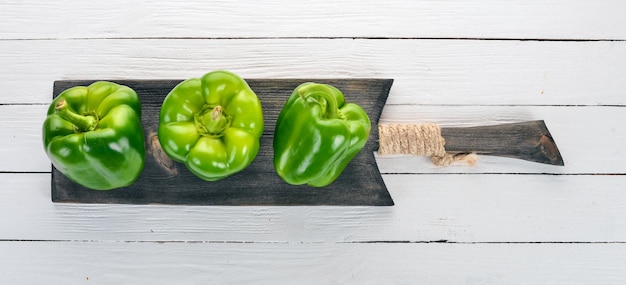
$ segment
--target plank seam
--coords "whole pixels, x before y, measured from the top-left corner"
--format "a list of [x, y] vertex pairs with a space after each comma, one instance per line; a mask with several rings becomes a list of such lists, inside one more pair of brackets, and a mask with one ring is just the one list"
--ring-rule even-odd
[[529, 175], [538, 176], [542, 175], [555, 176], [622, 176], [626, 175], [626, 173], [552, 173], [546, 172], [536, 173], [528, 172], [524, 173], [506, 172], [447, 172], [443, 173], [439, 172], [422, 172], [418, 173], [402, 172], [381, 172], [382, 175]]
[[[412, 103], [388, 103], [384, 106], [407, 106], [430, 107], [565, 107], [569, 108], [574, 107], [587, 107], [618, 108], [622, 108], [626, 107], [626, 104], [432, 104]], [[0, 106], [47, 106], [51, 103], [43, 102], [27, 102], [23, 103], [15, 102], [9, 102], [7, 103], [0, 103]]]
[[[543, 172], [539, 173], [525, 172], [518, 173], [512, 172], [447, 172], [443, 173], [439, 172], [417, 172], [413, 173], [409, 172], [381, 172], [381, 174], [386, 175], [530, 175], [534, 175], [538, 176], [542, 175], [559, 176], [625, 176], [626, 173], [553, 173]], [[0, 171], [0, 174], [50, 174], [52, 171]]]
[[626, 244], [626, 241], [484, 241], [470, 242], [454, 241], [444, 240], [422, 241], [407, 241], [382, 240], [378, 241], [365, 241], [343, 242], [339, 242], [342, 243], [363, 244], [378, 243], [386, 243], [417, 244], [423, 243], [428, 244], [432, 243], [451, 244], [517, 244]]
[[[528, 172], [524, 173], [506, 172], [447, 172], [443, 173], [437, 172], [417, 172], [413, 173], [409, 172], [381, 172], [381, 174], [386, 175], [526, 175], [530, 176], [531, 175], [538, 176], [542, 175], [557, 176], [625, 176], [626, 173], [549, 173], [545, 172], [537, 173]], [[50, 174], [52, 171], [0, 171], [0, 174]]]
[[604, 107], [621, 108], [626, 107], [626, 105], [622, 104], [433, 104], [411, 103], [388, 103], [385, 105], [394, 106], [411, 106], [434, 107]]
[[0, 174], [51, 174], [51, 171], [0, 171]]
[[18, 103], [0, 103], [0, 106], [29, 106], [34, 105], [38, 106], [45, 105], [49, 105], [49, 103], [45, 103], [29, 102], [22, 103], [16, 102]]
[[63, 38], [59, 37], [51, 38], [8, 38], [0, 39], [0, 41], [45, 41], [68, 40], [334, 40], [338, 39], [343, 40], [349, 39], [354, 40], [448, 40], [471, 41], [524, 41], [547, 42], [625, 42], [626, 39], [620, 39], [600, 38], [596, 39], [586, 38], [516, 38], [494, 37], [392, 37], [370, 36], [359, 36], [355, 37], [345, 36], [328, 37], [320, 36], [301, 37], [297, 36], [289, 37], [283, 37], [279, 36], [273, 37], [256, 36], [252, 37], [71, 37]]
[[439, 240], [383, 240], [335, 242], [319, 241], [318, 242], [312, 241], [307, 242], [273, 241], [217, 240], [118, 240], [102, 240], [80, 239], [0, 239], [0, 242], [26, 242], [41, 243], [45, 242], [54, 243], [143, 243], [166, 244], [287, 244], [371, 244], [454, 244], [471, 245], [524, 244], [626, 244], [626, 241], [461, 241]]

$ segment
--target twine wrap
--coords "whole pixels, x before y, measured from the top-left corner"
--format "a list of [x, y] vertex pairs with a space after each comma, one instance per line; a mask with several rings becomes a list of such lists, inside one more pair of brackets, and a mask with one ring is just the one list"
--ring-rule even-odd
[[378, 155], [397, 154], [406, 154], [424, 156], [428, 156], [435, 165], [440, 166], [447, 166], [458, 161], [463, 161], [470, 165], [474, 165], [477, 159], [476, 154], [451, 154], [446, 152], [445, 147], [445, 140], [441, 135], [441, 129], [438, 124], [430, 123], [424, 124], [379, 124], [379, 148]]

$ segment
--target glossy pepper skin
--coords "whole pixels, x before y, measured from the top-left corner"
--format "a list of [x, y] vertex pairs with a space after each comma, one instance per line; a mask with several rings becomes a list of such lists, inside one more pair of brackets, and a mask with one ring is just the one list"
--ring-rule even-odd
[[258, 153], [260, 145], [260, 138], [264, 129], [263, 115], [261, 104], [257, 96], [244, 80], [235, 74], [225, 71], [215, 71], [206, 74], [200, 78], [187, 79], [176, 86], [166, 97], [161, 108], [158, 135], [159, 141], [166, 154], [175, 161], [184, 163], [191, 172], [202, 179], [209, 181], [215, 181], [225, 178], [246, 168], [254, 159]]
[[44, 148], [53, 165], [62, 173], [76, 183], [95, 190], [109, 190], [130, 185], [136, 180], [143, 170], [145, 159], [145, 147], [141, 121], [141, 104], [135, 91], [128, 87], [110, 82], [100, 81], [87, 86], [77, 86], [64, 91], [50, 104], [42, 131]]
[[365, 111], [355, 103], [346, 103], [341, 91], [330, 85], [309, 82], [297, 87], [284, 106], [277, 119], [273, 145], [274, 151], [274, 167], [279, 176], [289, 184], [297, 185], [306, 184], [317, 187], [327, 186], [339, 176], [348, 164], [364, 146], [367, 141], [371, 127], [370, 120]]

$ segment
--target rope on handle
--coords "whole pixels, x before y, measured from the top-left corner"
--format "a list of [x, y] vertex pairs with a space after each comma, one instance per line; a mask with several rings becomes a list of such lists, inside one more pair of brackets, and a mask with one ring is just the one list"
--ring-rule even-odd
[[441, 129], [438, 124], [431, 123], [419, 124], [407, 123], [397, 124], [378, 124], [379, 134], [379, 146], [378, 155], [399, 154], [406, 154], [424, 156], [428, 156], [435, 165], [440, 166], [447, 166], [457, 162], [464, 162], [470, 165], [474, 165], [477, 160], [477, 155], [473, 153], [467, 154], [451, 154], [446, 152], [445, 147], [445, 140], [441, 135]]

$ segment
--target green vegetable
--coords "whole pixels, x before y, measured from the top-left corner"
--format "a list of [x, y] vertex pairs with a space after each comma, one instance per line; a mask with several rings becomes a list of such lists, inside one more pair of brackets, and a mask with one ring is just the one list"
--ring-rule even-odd
[[369, 118], [364, 110], [355, 103], [346, 103], [342, 92], [330, 85], [314, 83], [304, 83], [296, 88], [282, 109], [277, 120], [274, 138], [274, 167], [279, 176], [289, 184], [297, 185], [306, 184], [317, 187], [322, 187], [330, 184], [338, 177], [353, 158], [366, 144], [371, 127]]
[[108, 190], [130, 185], [137, 179], [144, 167], [145, 155], [145, 147], [141, 121], [141, 104], [135, 91], [128, 87], [109, 82], [99, 81], [86, 87], [80, 86], [65, 90], [51, 103], [43, 127], [43, 141], [46, 153], [56, 168], [71, 180], [86, 187], [97, 190]]
[[247, 167], [257, 155], [260, 145], [260, 140], [264, 127], [262, 108], [258, 97], [243, 79], [232, 73], [224, 71], [213, 71], [200, 78], [194, 78], [183, 81], [168, 94], [161, 107], [158, 135], [159, 141], [165, 153], [174, 160], [185, 164], [190, 171], [202, 179], [210, 181], [220, 180], [240, 171]]

